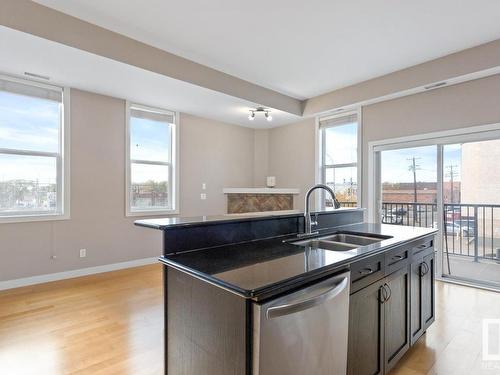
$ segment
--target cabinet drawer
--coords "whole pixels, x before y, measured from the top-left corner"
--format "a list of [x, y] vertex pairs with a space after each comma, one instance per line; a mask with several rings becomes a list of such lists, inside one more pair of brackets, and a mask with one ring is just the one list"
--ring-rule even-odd
[[426, 242], [413, 247], [412, 252], [412, 256], [415, 260], [415, 258], [419, 258], [427, 255], [433, 252], [433, 240]]
[[385, 255], [385, 266], [386, 276], [397, 270], [409, 264], [410, 252], [411, 248], [404, 246], [388, 251]]
[[351, 294], [359, 290], [384, 277], [384, 254], [380, 254], [370, 257], [367, 259], [356, 262], [351, 265]]

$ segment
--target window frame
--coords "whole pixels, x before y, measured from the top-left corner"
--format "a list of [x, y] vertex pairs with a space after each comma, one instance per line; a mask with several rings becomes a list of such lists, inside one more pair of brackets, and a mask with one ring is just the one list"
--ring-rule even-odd
[[0, 79], [29, 86], [60, 92], [62, 97], [61, 104], [62, 105], [60, 119], [58, 145], [58, 151], [54, 152], [36, 151], [17, 149], [0, 148], [0, 154], [9, 155], [44, 157], [52, 157], [56, 159], [56, 189], [57, 209], [55, 212], [35, 211], [16, 211], [8, 215], [4, 215], [0, 214], [0, 223], [17, 223], [24, 222], [65, 220], [70, 219], [70, 88], [53, 85], [6, 75], [0, 73]]
[[[357, 198], [356, 203], [356, 207], [359, 208], [363, 207], [362, 202], [362, 150], [363, 146], [362, 141], [362, 114], [361, 107], [352, 110], [344, 111], [339, 111], [329, 114], [325, 114], [316, 117], [316, 183], [326, 184], [326, 173], [327, 169], [331, 168], [335, 169], [340, 168], [346, 168], [353, 167], [357, 169], [357, 188], [356, 192]], [[321, 128], [321, 122], [327, 120], [340, 118], [353, 115], [356, 116], [357, 126], [357, 151], [356, 162], [352, 163], [330, 164], [325, 164], [325, 153], [324, 151], [326, 147], [325, 143], [326, 141], [323, 128]], [[323, 191], [321, 191], [321, 199], [317, 201], [316, 206], [317, 210], [325, 210], [325, 196]], [[343, 126], [346, 124], [336, 124], [328, 127], [333, 128], [339, 126]]]
[[[179, 112], [164, 109], [145, 105], [129, 101], [126, 101], [126, 135], [125, 140], [126, 144], [125, 189], [125, 217], [138, 217], [168, 215], [174, 215], [179, 213], [179, 170], [178, 166], [179, 154]], [[152, 161], [135, 159], [131, 159], [130, 144], [131, 135], [130, 132], [131, 108], [162, 114], [173, 116], [174, 120], [171, 131], [171, 139], [170, 162]], [[152, 165], [156, 165], [169, 166], [169, 183], [168, 188], [169, 202], [172, 207], [165, 209], [150, 209], [132, 210], [131, 201], [131, 167], [133, 163]]]

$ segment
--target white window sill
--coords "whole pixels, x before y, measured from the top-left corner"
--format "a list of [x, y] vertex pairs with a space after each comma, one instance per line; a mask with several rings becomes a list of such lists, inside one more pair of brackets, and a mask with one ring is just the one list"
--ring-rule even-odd
[[6, 223], [20, 223], [33, 222], [54, 221], [58, 221], [71, 219], [69, 214], [62, 214], [56, 213], [58, 214], [44, 214], [22, 215], [0, 216], [0, 224]]
[[175, 215], [179, 214], [179, 210], [177, 209], [174, 209], [170, 210], [155, 210], [135, 211], [127, 211], [126, 213], [126, 217], [141, 217], [156, 216]]

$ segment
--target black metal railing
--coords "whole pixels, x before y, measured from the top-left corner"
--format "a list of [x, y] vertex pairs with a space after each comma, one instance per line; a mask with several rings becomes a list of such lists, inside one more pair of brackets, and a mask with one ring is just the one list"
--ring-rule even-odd
[[437, 219], [437, 205], [430, 203], [409, 203], [387, 202], [382, 202], [382, 222], [388, 224], [393, 224], [409, 226], [426, 227], [434, 227]]
[[[444, 218], [442, 227], [444, 234], [444, 250], [453, 255], [472, 258], [476, 261], [484, 259], [500, 261], [500, 205], [486, 204], [467, 204], [444, 204]], [[383, 202], [381, 207], [382, 223], [396, 225], [423, 227], [437, 227], [437, 204], [431, 203], [415, 203]], [[343, 207], [351, 207], [356, 206], [356, 202], [340, 202]]]
[[447, 245], [449, 253], [462, 256], [473, 257], [476, 262], [480, 259], [500, 260], [500, 205], [486, 204], [444, 204], [444, 222], [443, 229], [445, 233], [445, 250]]

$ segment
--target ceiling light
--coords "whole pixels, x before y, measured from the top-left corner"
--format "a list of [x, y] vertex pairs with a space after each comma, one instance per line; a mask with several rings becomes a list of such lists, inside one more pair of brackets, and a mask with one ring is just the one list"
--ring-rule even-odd
[[263, 107], [258, 107], [255, 109], [251, 109], [248, 118], [251, 122], [252, 121], [255, 119], [256, 115], [256, 113], [261, 113], [265, 115], [266, 120], [270, 122], [273, 119], [270, 113], [271, 112], [270, 110]]

